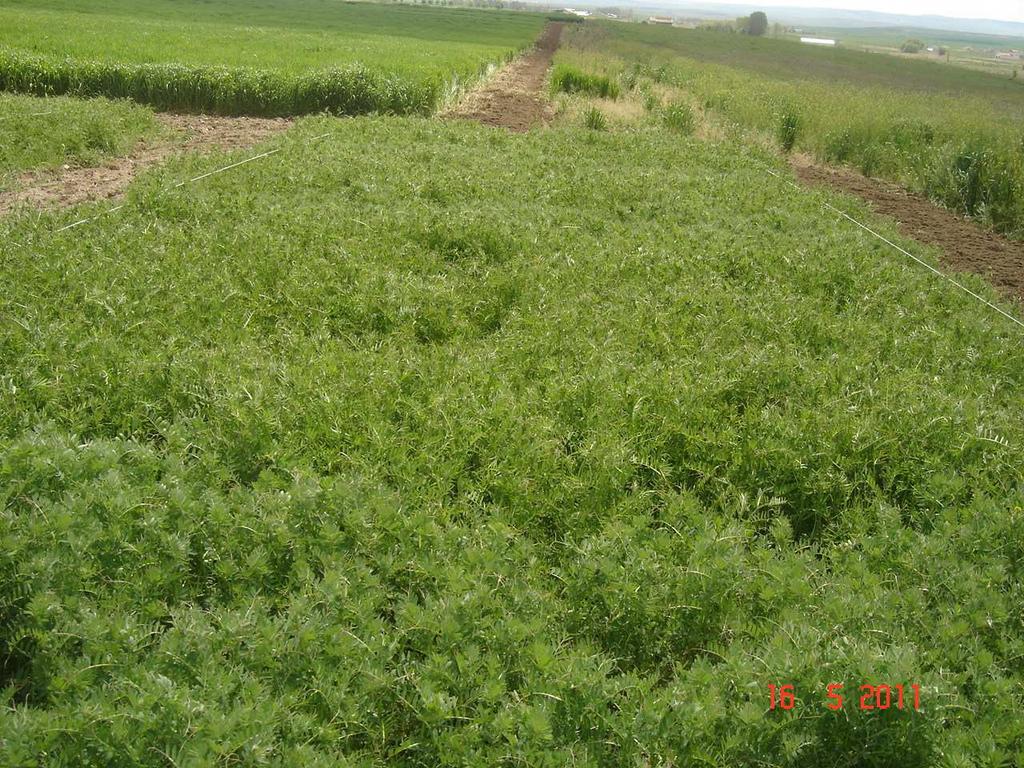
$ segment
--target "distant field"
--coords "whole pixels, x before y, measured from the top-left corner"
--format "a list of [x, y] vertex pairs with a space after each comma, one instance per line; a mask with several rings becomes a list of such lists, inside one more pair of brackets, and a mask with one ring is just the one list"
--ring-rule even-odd
[[918, 39], [929, 45], [1001, 49], [1021, 49], [1024, 45], [1024, 38], [1001, 35], [992, 35], [912, 27], [886, 27], [842, 28], [816, 27], [811, 30], [806, 30], [804, 34], [819, 34], [835, 38], [844, 43], [861, 43], [898, 46], [907, 39]]
[[[568, 128], [519, 135], [421, 118], [306, 119], [271, 144], [281, 152], [173, 193], [162, 189], [237, 157], [183, 158], [138, 180], [123, 210], [68, 233], [57, 228], [103, 206], [0, 220], [0, 764], [7, 766], [610, 766], [835, 766], [875, 768], [1013, 764], [1020, 755], [1024, 639], [1023, 350], [1019, 329], [851, 225], [822, 216], [819, 193], [802, 194], [750, 165], [782, 163], [741, 144], [703, 143], [652, 127], [614, 133]], [[904, 708], [867, 712], [856, 706], [861, 683], [905, 686]], [[796, 711], [768, 710], [768, 684], [796, 686]], [[827, 710], [827, 684], [843, 683], [844, 711]], [[965, 278], [974, 289], [997, 301], [980, 277]]]
[[825, 161], [856, 166], [865, 173], [895, 179], [957, 210], [987, 222], [999, 231], [1016, 236], [1024, 235], [1024, 82], [933, 62], [916, 61], [846, 49], [822, 49], [782, 40], [637, 25], [593, 24], [570, 34], [562, 60], [577, 58], [583, 65], [628, 78], [636, 85], [671, 84], [691, 94], [700, 104], [733, 125], [758, 131], [787, 148], [808, 151]]
[[62, 97], [40, 98], [0, 93], [0, 190], [13, 174], [32, 169], [51, 167], [67, 163], [90, 165], [107, 156], [124, 153], [141, 137], [154, 133], [157, 128], [149, 109], [124, 102], [113, 102], [105, 99], [83, 100]]
[[331, 109], [342, 112], [379, 111], [403, 112], [428, 110], [454, 81], [465, 82], [477, 76], [486, 63], [497, 61], [531, 42], [544, 24], [541, 14], [302, 0], [257, 4], [234, 0], [212, 3], [165, 0], [98, 0], [13, 0], [0, 8], [0, 88], [128, 96], [164, 107], [273, 114]]
[[[907, 27], [903, 28], [816, 28], [813, 33], [835, 38], [845, 47], [877, 51], [899, 56], [970, 68], [1008, 78], [1012, 77], [1013, 69], [1024, 70], [1024, 60], [1003, 60], [995, 57], [995, 51], [1019, 50], [1024, 49], [1024, 38], [1016, 37], [975, 34]], [[904, 54], [898, 50], [906, 40], [912, 38], [924, 42], [926, 46], [945, 47], [949, 56], [938, 56], [936, 52], [922, 52], [915, 54]], [[1024, 73], [1019, 73], [1017, 77], [1024, 77]]]
[[1002, 104], [1015, 112], [1024, 109], [1024, 82], [988, 76], [960, 68], [944, 66], [939, 62], [903, 59], [878, 55], [867, 55], [863, 52], [840, 47], [829, 49], [805, 45], [792, 40], [757, 37], [644, 25], [611, 24], [606, 27], [619, 46], [633, 44], [705, 62], [717, 63], [773, 80], [839, 83], [863, 86], [880, 86], [924, 94], [969, 95], [997, 104]]

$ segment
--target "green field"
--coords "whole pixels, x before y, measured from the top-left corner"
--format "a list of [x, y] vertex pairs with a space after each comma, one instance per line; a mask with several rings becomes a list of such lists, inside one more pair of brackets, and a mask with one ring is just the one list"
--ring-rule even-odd
[[618, 76], [637, 89], [670, 86], [689, 96], [728, 125], [767, 137], [786, 148], [807, 151], [823, 162], [852, 165], [867, 174], [893, 179], [955, 210], [974, 217], [1011, 236], [1024, 238], [1024, 83], [952, 66], [842, 49], [828, 50], [785, 41], [709, 32], [609, 23], [574, 30], [559, 58], [568, 65]]
[[604, 33], [609, 52], [621, 51], [635, 57], [663, 58], [668, 55], [679, 56], [703, 62], [725, 65], [759, 79], [788, 82], [815, 82], [894, 88], [904, 92], [981, 98], [1017, 114], [1024, 106], [1024, 82], [990, 76], [937, 62], [873, 55], [843, 47], [825, 48], [805, 45], [791, 40], [656, 26], [599, 23], [587, 25], [586, 34]]
[[539, 14], [343, 2], [339, 0], [294, 0], [257, 4], [241, 0], [218, 0], [217, 4], [192, 0], [12, 0], [0, 8], [0, 89], [128, 97], [160, 107], [240, 114], [291, 114], [328, 109], [337, 113], [430, 111], [448, 91], [477, 77], [482, 69], [532, 42], [542, 28], [543, 16]]
[[[313, 119], [273, 141], [282, 152], [171, 193], [162, 189], [238, 157], [182, 158], [136, 182], [124, 210], [69, 232], [58, 227], [101, 207], [0, 219], [0, 693], [0, 763], [6, 766], [321, 765], [818, 765], [861, 766], [1010, 765], [1024, 757], [1024, 632], [1023, 348], [1018, 328], [856, 228], [822, 215], [820, 193], [795, 192], [757, 168], [780, 161], [735, 143], [704, 144], [655, 127], [612, 133], [565, 128], [522, 135], [416, 118]], [[922, 710], [861, 711], [855, 706], [860, 683], [920, 685]], [[768, 710], [768, 684], [793, 684], [801, 702], [792, 713]], [[844, 683], [845, 710], [825, 709], [827, 684]], [[935, 258], [876, 221], [887, 236]], [[974, 289], [995, 300], [981, 279], [966, 278]]]
[[836, 38], [843, 47], [885, 52], [892, 55], [908, 56], [900, 51], [901, 45], [909, 39], [919, 40], [932, 47], [945, 49], [948, 55], [940, 56], [937, 50], [930, 53], [925, 51], [909, 56], [912, 58], [985, 71], [1008, 79], [1014, 77], [1013, 71], [1024, 69], [1024, 61], [998, 59], [995, 55], [997, 51], [1019, 50], [1024, 49], [1024, 37], [978, 34], [910, 27], [894, 27], [890, 28], [816, 28], [812, 31], [804, 29], [804, 33]]
[[154, 134], [158, 128], [149, 109], [127, 103], [98, 99], [87, 101], [60, 97], [44, 99], [0, 93], [0, 164], [0, 191], [10, 182], [13, 176], [24, 171], [51, 168], [65, 164], [92, 165], [107, 157], [126, 153], [136, 141], [145, 136]]
[[[138, 173], [123, 201], [0, 215], [0, 768], [582, 766], [656, 768], [1002, 768], [1024, 764], [1024, 349], [1022, 328], [822, 205], [838, 207], [933, 265], [940, 254], [908, 239], [858, 200], [791, 186], [786, 150], [898, 180], [1009, 235], [1024, 236], [1024, 90], [1019, 83], [945, 65], [733, 35], [591, 21], [567, 31], [548, 84], [558, 112], [552, 127], [521, 134], [430, 116], [452, 92], [537, 36], [544, 14], [312, 0], [53, 0], [8, 0], [0, 10], [0, 189], [21, 171], [100, 162], [159, 132], [153, 107], [236, 114], [340, 113], [309, 116], [247, 151], [180, 154]], [[956, 277], [986, 300], [1021, 316], [978, 275]], [[886, 709], [861, 709], [861, 685], [890, 686]], [[769, 686], [794, 686], [794, 709], [771, 708]], [[839, 710], [829, 709], [829, 685], [842, 686]]]
[[823, 27], [805, 28], [802, 33], [832, 37], [838, 40], [841, 45], [856, 44], [886, 45], [898, 48], [906, 39], [918, 39], [930, 46], [943, 46], [949, 48], [959, 48], [970, 47], [976, 50], [987, 49], [999, 50], [1020, 49], [1024, 44], [1024, 38], [1007, 35], [996, 35], [932, 29], [909, 26], [905, 27]]

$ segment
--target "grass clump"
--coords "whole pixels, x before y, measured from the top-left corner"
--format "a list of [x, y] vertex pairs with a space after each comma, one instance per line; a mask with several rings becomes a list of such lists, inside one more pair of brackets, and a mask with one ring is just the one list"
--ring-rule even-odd
[[1019, 150], [1012, 147], [993, 146], [974, 140], [960, 146], [945, 149], [923, 173], [928, 194], [950, 208], [966, 215], [992, 222], [995, 227], [1003, 231], [1016, 231], [1024, 237], [1024, 158]]
[[673, 102], [665, 107], [662, 113], [662, 121], [665, 126], [674, 132], [689, 135], [694, 132], [696, 125], [696, 118], [692, 107], [688, 103], [682, 102]]
[[619, 85], [614, 79], [606, 75], [590, 74], [564, 63], [558, 63], [553, 69], [551, 77], [553, 91], [571, 94], [580, 94], [598, 98], [617, 99], [620, 93]]
[[577, 24], [582, 24], [585, 20], [576, 14], [554, 11], [545, 14], [545, 19], [549, 21], [555, 22]]
[[589, 129], [596, 131], [603, 131], [607, 130], [608, 124], [607, 119], [603, 112], [596, 107], [592, 106], [585, 110], [583, 124]]
[[777, 137], [779, 144], [783, 151], [788, 152], [792, 151], [796, 145], [799, 135], [802, 121], [798, 112], [791, 108], [786, 108], [781, 113], [778, 119]]

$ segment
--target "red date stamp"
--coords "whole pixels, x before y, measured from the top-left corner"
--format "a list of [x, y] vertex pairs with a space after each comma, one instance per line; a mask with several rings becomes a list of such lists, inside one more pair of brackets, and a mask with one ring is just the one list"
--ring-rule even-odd
[[[850, 705], [865, 711], [882, 711], [891, 709], [920, 711], [921, 706], [920, 687], [917, 683], [908, 685], [898, 684], [861, 684], [853, 694], [844, 696], [844, 683], [831, 683], [827, 686], [825, 706], [829, 709], [837, 712], [845, 707], [849, 699]], [[769, 709], [793, 710], [798, 702], [793, 684], [776, 685], [768, 684]]]

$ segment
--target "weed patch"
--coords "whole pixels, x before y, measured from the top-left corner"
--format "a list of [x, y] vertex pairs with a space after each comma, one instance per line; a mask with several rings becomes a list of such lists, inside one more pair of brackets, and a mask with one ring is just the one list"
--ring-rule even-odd
[[843, 49], [821, 50], [791, 42], [688, 30], [666, 30], [648, 26], [597, 23], [567, 36], [568, 50], [559, 55], [564, 61], [586, 61], [592, 67], [636, 73], [648, 83], [668, 83], [685, 90], [733, 126], [773, 136], [783, 152], [801, 148], [828, 162], [852, 165], [866, 174], [889, 178], [986, 224], [1001, 233], [1016, 237], [1024, 233], [1024, 170], [1020, 150], [1020, 125], [1024, 117], [1024, 90], [1014, 81], [970, 70]]
[[110, 156], [127, 153], [137, 140], [157, 133], [157, 126], [149, 109], [124, 102], [116, 102], [101, 98], [85, 101], [67, 98], [44, 99], [0, 93], [0, 128], [5, 138], [0, 145], [0, 178], [29, 170], [51, 168], [64, 164], [93, 165]]
[[663, 113], [663, 122], [667, 128], [675, 132], [687, 135], [691, 134], [695, 131], [696, 119], [692, 107], [686, 103], [680, 102], [676, 102], [665, 107]]

